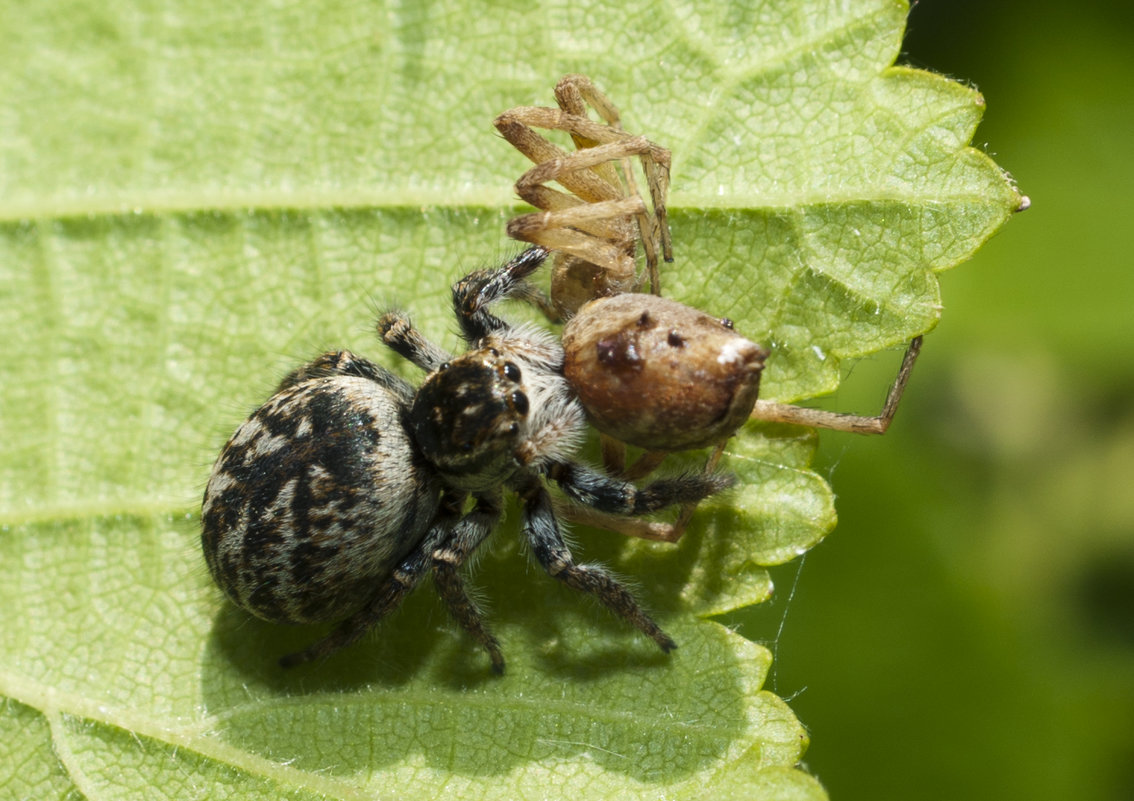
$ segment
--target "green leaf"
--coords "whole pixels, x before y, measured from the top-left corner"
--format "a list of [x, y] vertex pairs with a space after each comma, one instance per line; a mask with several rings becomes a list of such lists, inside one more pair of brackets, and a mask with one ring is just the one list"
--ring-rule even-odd
[[641, 0], [617, 7], [599, 2], [266, 5], [212, 2], [7, 2], [0, 5], [7, 43], [0, 51], [0, 320], [8, 345], [0, 372], [0, 599], [1, 786], [18, 797], [361, 797], [822, 798], [820, 786], [796, 768], [807, 736], [784, 702], [761, 690], [770, 654], [704, 617], [764, 600], [772, 590], [765, 568], [803, 553], [835, 525], [831, 491], [809, 468], [814, 435], [753, 425], [736, 439], [727, 466], [741, 477], [737, 491], [704, 506], [678, 546], [629, 541], [581, 529], [577, 551], [625, 574], [682, 647], [669, 658], [583, 599], [528, 569], [514, 527], [504, 527], [474, 573], [510, 662], [506, 678], [491, 678], [484, 656], [451, 625], [428, 590], [418, 593], [368, 641], [322, 664], [282, 673], [273, 661], [318, 633], [261, 624], [224, 604], [206, 574], [197, 544], [199, 496], [219, 445], [287, 369], [327, 347], [349, 347], [413, 376], [372, 341], [373, 308], [400, 302], [431, 337], [453, 346], [448, 283], [510, 251], [502, 226], [515, 211], [511, 185], [526, 163], [490, 130], [493, 115], [516, 104], [549, 104], [553, 82], [569, 70], [590, 74], [622, 108], [626, 126], [674, 149], [673, 231], [679, 260], [665, 272], [666, 293], [735, 320], [739, 329], [774, 346], [764, 394], [787, 400], [833, 389], [840, 361], [901, 342], [933, 326], [940, 308], [935, 273], [969, 256], [1021, 203], [1015, 189], [989, 159], [966, 147], [982, 109], [977, 93], [933, 75], [889, 66], [899, 50], [906, 3], [887, 0], [705, 4]]

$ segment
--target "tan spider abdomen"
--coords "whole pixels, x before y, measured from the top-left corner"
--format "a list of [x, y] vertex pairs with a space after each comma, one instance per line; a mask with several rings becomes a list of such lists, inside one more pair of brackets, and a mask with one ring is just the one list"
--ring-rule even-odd
[[757, 398], [766, 350], [732, 330], [731, 324], [673, 300], [645, 294], [626, 294], [592, 301], [567, 323], [562, 339], [566, 354], [564, 372], [597, 429], [629, 444], [657, 452], [708, 447], [731, 435], [748, 417]]

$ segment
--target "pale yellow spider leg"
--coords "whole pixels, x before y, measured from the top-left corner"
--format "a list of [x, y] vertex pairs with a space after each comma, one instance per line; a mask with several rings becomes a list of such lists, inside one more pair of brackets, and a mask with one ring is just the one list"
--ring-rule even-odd
[[[583, 174], [604, 163], [628, 156], [642, 156], [649, 153], [655, 146], [644, 137], [631, 137], [619, 139], [545, 161], [525, 173], [515, 185], [519, 195], [538, 207], [548, 209], [551, 201], [547, 194], [555, 190], [536, 188], [553, 180], [569, 187], [568, 175]], [[660, 211], [662, 219], [651, 216], [642, 202], [636, 215], [640, 237], [644, 246], [648, 277], [654, 294], [660, 294], [660, 279], [657, 267], [658, 257], [658, 240], [660, 236], [663, 253], [669, 248], [668, 258], [672, 259], [668, 225], [664, 219], [664, 195], [659, 208], [655, 199], [655, 217]], [[630, 197], [641, 198], [635, 190]], [[640, 279], [633, 288], [640, 288]], [[628, 239], [628, 233], [619, 238]], [[611, 191], [618, 191], [612, 185]], [[668, 172], [664, 174], [668, 182]]]
[[[559, 109], [540, 107], [518, 107], [505, 112], [496, 118], [494, 124], [504, 138], [537, 165], [574, 155], [563, 150], [535, 132], [532, 128], [571, 131], [584, 127], [589, 134], [605, 132], [600, 141], [605, 143], [612, 141], [611, 134], [618, 138], [628, 138], [627, 134], [611, 130], [586, 118], [568, 114]], [[624, 195], [622, 188], [589, 169], [564, 174], [556, 180], [571, 192], [587, 202], [614, 199]]]
[[556, 499], [554, 503], [555, 512], [559, 518], [584, 525], [603, 529], [627, 536], [656, 541], [676, 542], [672, 524], [638, 518], [624, 517], [602, 512]]
[[507, 224], [507, 233], [512, 238], [541, 245], [551, 250], [572, 255], [592, 264], [603, 265], [604, 278], [599, 288], [605, 292], [624, 291], [634, 283], [635, 266], [632, 254], [603, 234], [610, 231], [611, 220], [629, 220], [643, 204], [640, 198], [625, 198], [620, 200], [572, 206], [554, 211], [532, 213], [514, 218]]
[[610, 127], [621, 130], [620, 114], [617, 108], [597, 86], [586, 76], [578, 74], [569, 74], [561, 78], [554, 91], [558, 103], [563, 110], [578, 116], [586, 116], [586, 105], [590, 105]]
[[768, 422], [776, 422], [862, 434], [884, 434], [888, 429], [897, 409], [921, 349], [922, 337], [917, 335], [910, 343], [905, 354], [897, 376], [888, 393], [881, 413], [874, 417], [832, 412], [767, 401], [757, 400], [750, 418]]
[[[648, 150], [640, 155], [655, 212], [656, 221], [649, 220], [650, 227], [657, 226], [657, 231], [642, 230], [642, 237], [647, 249], [651, 248], [656, 236], [660, 234], [663, 258], [668, 262], [673, 261], [672, 244], [667, 222], [666, 199], [668, 193], [671, 161], [671, 151], [650, 142]], [[604, 93], [586, 76], [571, 74], [560, 80], [555, 89], [556, 98], [561, 108], [570, 114], [581, 117], [586, 115], [586, 103], [593, 107], [610, 128], [622, 130], [619, 111]], [[623, 158], [622, 163], [622, 174], [628, 194], [638, 194], [636, 183], [628, 158]], [[602, 140], [585, 139], [572, 131], [573, 138], [578, 148], [593, 146]], [[650, 279], [656, 288], [657, 283], [656, 255], [653, 260], [653, 274]]]
[[[559, 107], [569, 114], [580, 117], [588, 117], [587, 106], [593, 107], [602, 120], [613, 130], [622, 130], [618, 109], [613, 104], [590, 79], [582, 75], [570, 74], [563, 77], [555, 87], [555, 94]], [[625, 181], [626, 194], [638, 194], [629, 159], [621, 159], [622, 177]], [[613, 185], [619, 185], [620, 177], [613, 164], [604, 164], [593, 168], [602, 178]], [[569, 131], [576, 148], [580, 150], [592, 147], [601, 143]]]

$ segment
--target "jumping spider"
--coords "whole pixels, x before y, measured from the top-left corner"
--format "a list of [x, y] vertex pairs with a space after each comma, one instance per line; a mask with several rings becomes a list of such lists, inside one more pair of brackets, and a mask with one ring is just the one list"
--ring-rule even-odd
[[548, 251], [533, 247], [495, 270], [474, 272], [453, 286], [453, 305], [468, 351], [455, 357], [425, 339], [401, 312], [387, 312], [378, 320], [379, 335], [390, 348], [429, 373], [418, 390], [383, 368], [345, 351], [327, 353], [285, 377], [275, 394], [237, 429], [218, 457], [203, 497], [201, 542], [212, 577], [234, 603], [261, 618], [280, 623], [342, 622], [327, 637], [280, 661], [286, 666], [314, 660], [351, 644], [397, 606], [430, 569], [438, 591], [454, 618], [485, 648], [497, 673], [505, 666], [500, 647], [465, 590], [458, 569], [486, 539], [501, 518], [503, 488], [514, 490], [522, 501], [522, 529], [535, 559], [549, 574], [573, 588], [591, 594], [667, 652], [676, 645], [624, 587], [599, 566], [577, 565], [564, 541], [545, 479], [552, 479], [572, 502], [608, 515], [644, 515], [671, 505], [696, 502], [731, 485], [733, 478], [717, 473], [659, 479], [641, 489], [572, 460], [585, 428], [584, 412], [562, 374], [564, 351], [553, 338], [534, 327], [513, 327], [486, 310], [495, 301], [524, 293], [524, 279], [544, 261]]

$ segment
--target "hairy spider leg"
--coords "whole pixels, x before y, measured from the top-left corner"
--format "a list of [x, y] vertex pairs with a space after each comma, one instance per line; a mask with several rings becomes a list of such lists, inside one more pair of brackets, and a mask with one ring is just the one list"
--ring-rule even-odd
[[407, 315], [399, 310], [391, 310], [381, 315], [376, 324], [377, 333], [382, 342], [399, 355], [427, 372], [432, 372], [453, 358], [451, 354], [428, 340], [415, 328]]
[[576, 564], [561, 534], [550, 495], [540, 484], [533, 482], [523, 494], [523, 528], [534, 557], [550, 576], [579, 591], [593, 595], [610, 610], [651, 638], [665, 653], [674, 650], [677, 645], [641, 607], [631, 594], [601, 566]]
[[489, 312], [487, 307], [499, 301], [510, 298], [526, 299], [536, 289], [524, 280], [541, 266], [548, 256], [548, 249], [538, 246], [525, 250], [498, 268], [478, 271], [470, 274], [455, 284], [452, 290], [452, 304], [464, 339], [471, 344], [492, 334], [510, 328], [509, 324]]
[[[642, 489], [637, 487], [624, 477], [614, 478], [578, 465], [559, 464], [554, 466], [550, 475], [576, 504], [556, 503], [556, 509], [562, 516], [575, 522], [604, 528], [629, 536], [657, 541], [675, 542], [679, 540], [699, 502], [735, 483], [735, 476], [713, 472], [725, 447], [723, 442], [716, 447], [703, 472], [656, 480]], [[678, 517], [673, 523], [639, 519], [635, 516], [657, 511], [672, 504], [682, 504]], [[662, 458], [666, 452], [648, 452]]]
[[446, 539], [433, 549], [430, 555], [435, 586], [454, 619], [488, 652], [494, 672], [501, 675], [504, 671], [505, 663], [499, 642], [487, 627], [478, 608], [465, 589], [459, 569], [491, 533], [500, 520], [502, 509], [500, 493], [493, 495], [479, 495], [474, 509], [456, 525]]

